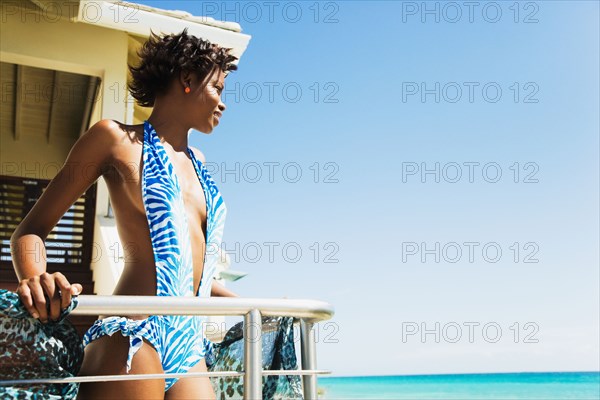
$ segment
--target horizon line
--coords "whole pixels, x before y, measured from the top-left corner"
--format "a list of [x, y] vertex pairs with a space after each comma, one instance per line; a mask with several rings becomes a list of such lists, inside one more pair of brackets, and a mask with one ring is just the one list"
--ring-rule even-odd
[[320, 376], [319, 379], [324, 378], [358, 378], [381, 377], [412, 377], [423, 376], [421, 377], [430, 376], [446, 376], [469, 375], [487, 375], [510, 374], [537, 374], [560, 373], [596, 373], [600, 375], [600, 370], [594, 371], [584, 371], [578, 370], [576, 371], [536, 371], [494, 372], [476, 372], [454, 373], [440, 373], [418, 374], [396, 374], [374, 375], [360, 375], [328, 376]]

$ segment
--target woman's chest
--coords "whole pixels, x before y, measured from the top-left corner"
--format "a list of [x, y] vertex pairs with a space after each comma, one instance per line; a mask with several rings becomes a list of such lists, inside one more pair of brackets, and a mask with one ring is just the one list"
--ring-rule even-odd
[[[126, 208], [130, 208], [144, 213], [148, 212], [148, 207], [160, 203], [173, 213], [183, 209], [192, 234], [196, 233], [198, 228], [205, 234], [206, 232], [207, 208], [207, 197], [210, 193], [205, 194], [204, 188], [192, 160], [188, 158], [184, 159], [172, 156], [169, 167], [165, 166], [157, 171], [157, 165], [152, 165], [152, 175], [144, 169], [143, 160], [138, 162], [134, 160], [141, 160], [141, 154], [133, 152], [128, 156], [115, 161], [112, 166], [114, 172], [105, 177], [111, 194], [111, 201], [120, 203]], [[124, 203], [129, 203], [126, 207]]]

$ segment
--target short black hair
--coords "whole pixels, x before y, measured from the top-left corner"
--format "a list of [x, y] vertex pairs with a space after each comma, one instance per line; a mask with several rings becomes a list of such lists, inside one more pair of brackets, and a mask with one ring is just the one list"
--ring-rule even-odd
[[128, 86], [129, 90], [140, 106], [149, 107], [153, 106], [157, 94], [164, 92], [174, 77], [178, 76], [179, 72], [191, 72], [196, 73], [203, 83], [216, 66], [226, 73], [237, 70], [237, 66], [233, 62], [239, 59], [230, 54], [230, 48], [223, 48], [206, 40], [187, 34], [187, 28], [178, 34], [158, 35], [152, 32], [149, 38], [137, 53], [141, 60], [138, 66], [128, 65], [131, 76], [131, 80]]

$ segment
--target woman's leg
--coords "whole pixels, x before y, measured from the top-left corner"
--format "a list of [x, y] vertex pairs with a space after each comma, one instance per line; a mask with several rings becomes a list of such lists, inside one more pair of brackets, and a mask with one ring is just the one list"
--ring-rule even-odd
[[[86, 346], [83, 364], [79, 376], [104, 375], [115, 375], [126, 374], [126, 365], [129, 348], [129, 338], [123, 336], [119, 331], [111, 336], [104, 336], [91, 342]], [[143, 380], [108, 382], [82, 383], [77, 398], [81, 400], [110, 399], [142, 399], [147, 400], [164, 399], [165, 379]], [[129, 374], [148, 374], [163, 373], [162, 367], [159, 356], [153, 347], [145, 339], [142, 345], [133, 357]]]
[[[166, 400], [184, 399], [205, 400], [215, 400], [215, 394], [212, 388], [211, 383], [208, 377], [200, 377], [198, 378], [181, 378], [166, 392], [165, 397]], [[194, 366], [187, 372], [207, 372], [207, 369], [204, 357]]]

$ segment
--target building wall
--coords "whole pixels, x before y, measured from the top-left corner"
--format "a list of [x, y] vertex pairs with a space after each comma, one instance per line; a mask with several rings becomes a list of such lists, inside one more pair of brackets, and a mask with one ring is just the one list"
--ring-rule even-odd
[[[4, 62], [101, 77], [101, 83], [98, 100], [93, 109], [91, 124], [106, 118], [125, 121], [127, 116], [125, 99], [126, 95], [128, 45], [128, 33], [58, 18], [41, 13], [36, 16], [34, 11], [26, 9], [12, 10], [2, 14], [2, 32], [0, 39], [0, 59]], [[2, 143], [0, 150], [0, 162], [12, 167], [15, 162], [22, 171], [11, 171], [10, 175], [18, 175], [23, 176], [23, 172], [35, 170], [39, 166], [39, 175], [30, 174], [31, 177], [52, 178], [57, 172], [57, 165], [62, 165], [72, 145], [72, 141], [55, 141], [48, 144], [38, 138], [24, 136], [18, 141], [14, 141], [11, 134], [0, 132]], [[103, 289], [97, 294], [109, 294], [117, 278], [112, 272], [119, 269], [111, 258], [109, 247], [119, 241], [113, 220], [104, 218], [108, 202], [108, 192], [104, 182], [101, 178], [98, 183], [97, 204], [96, 210], [98, 226], [94, 238], [96, 248], [100, 250], [100, 254], [96, 254], [92, 263], [96, 285]]]
[[96, 117], [111, 118], [123, 120], [125, 116], [125, 88], [127, 73], [128, 35], [124, 32], [97, 27], [89, 24], [77, 23], [62, 19], [54, 22], [48, 18], [41, 18], [37, 21], [30, 17], [24, 19], [19, 14], [3, 15], [2, 30], [0, 37], [1, 57], [3, 61], [84, 74], [99, 76], [102, 80], [103, 85], [99, 102], [100, 109]]
[[19, 65], [12, 63], [0, 62], [0, 82], [2, 89], [0, 116], [0, 175], [48, 179], [53, 178], [61, 167], [70, 149], [81, 133], [83, 124], [87, 124], [91, 97], [99, 78], [86, 75]]
[[[104, 118], [125, 119], [125, 92], [127, 72], [127, 59], [128, 37], [127, 33], [97, 27], [87, 24], [76, 23], [62, 19], [56, 20], [43, 16], [36, 18], [29, 9], [26, 14], [17, 13], [3, 14], [2, 31], [0, 38], [0, 57], [2, 61], [25, 65], [96, 76], [102, 79], [98, 101], [94, 108], [92, 123]], [[64, 162], [72, 143], [41, 143], [28, 141], [25, 136], [18, 143], [14, 143], [3, 136], [2, 162], [18, 161], [33, 165], [40, 162]]]

